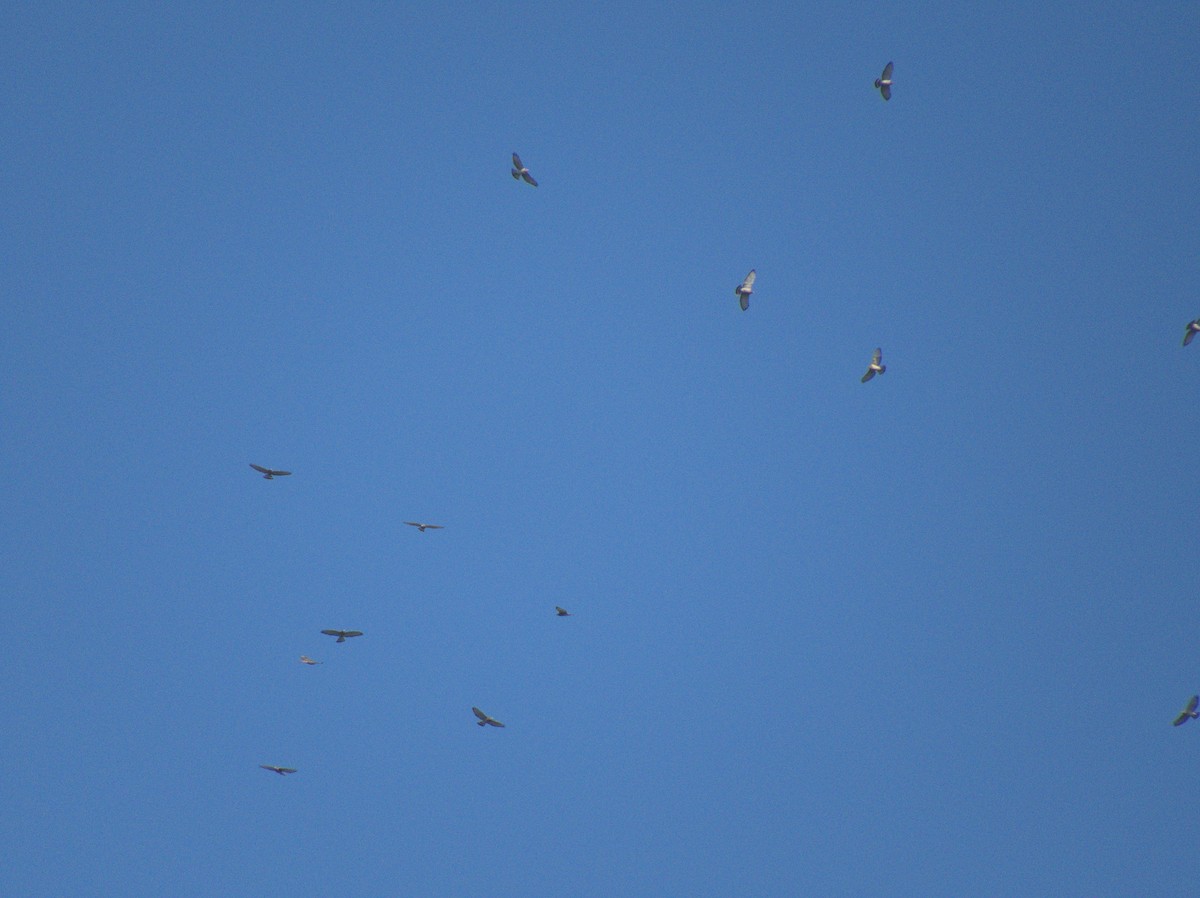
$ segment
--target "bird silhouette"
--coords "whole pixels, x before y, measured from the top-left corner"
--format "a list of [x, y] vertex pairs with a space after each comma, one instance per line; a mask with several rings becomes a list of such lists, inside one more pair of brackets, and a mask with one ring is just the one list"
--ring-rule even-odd
[[418, 528], [419, 531], [423, 533], [428, 529], [444, 529], [443, 525], [432, 524], [408, 521], [405, 521], [404, 524]]
[[756, 270], [752, 269], [746, 276], [741, 284], [735, 288], [735, 293], [739, 298], [741, 310], [747, 311], [749, 303], [749, 298], [753, 291], [753, 286], [756, 279]]
[[295, 768], [282, 767], [271, 765], [262, 765], [258, 765], [263, 769], [269, 770], [277, 773], [281, 775], [285, 775], [297, 772]]
[[561, 607], [557, 606], [556, 605], [555, 609], [557, 616], [571, 616], [570, 612]]
[[891, 92], [893, 69], [893, 62], [889, 61], [883, 70], [881, 77], [876, 79], [874, 83], [874, 87], [879, 90], [882, 96], [885, 101], [890, 100]]
[[471, 708], [476, 717], [479, 719], [477, 725], [481, 727], [488, 725], [495, 727], [504, 728], [505, 724], [491, 717], [476, 707]]
[[861, 379], [861, 383], [865, 383], [873, 378], [877, 374], [883, 374], [886, 370], [886, 366], [881, 364], [882, 352], [878, 347], [873, 354], [871, 362], [866, 372]]
[[516, 180], [522, 179], [533, 187], [537, 187], [538, 183], [531, 175], [528, 168], [524, 166], [518, 154], [514, 152], [512, 155], [513, 168], [511, 172], [512, 177]]
[[1200, 695], [1193, 695], [1189, 700], [1187, 704], [1173, 722], [1173, 726], [1179, 726], [1191, 719], [1200, 717], [1200, 713], [1197, 712], [1197, 708], [1200, 703]]
[[301, 663], [308, 665], [314, 665], [323, 664], [323, 663], [310, 658], [305, 655], [301, 655], [299, 659]]
[[347, 638], [356, 637], [363, 635], [362, 631], [325, 629], [321, 631], [324, 635], [337, 636], [336, 642], [340, 643], [345, 642]]
[[1190, 344], [1197, 333], [1200, 333], [1200, 319], [1196, 319], [1195, 321], [1189, 322], [1185, 330], [1182, 345], [1186, 347]]
[[287, 471], [270, 469], [251, 463], [249, 466], [263, 474], [263, 478], [268, 480], [280, 476], [289, 476], [293, 472]]

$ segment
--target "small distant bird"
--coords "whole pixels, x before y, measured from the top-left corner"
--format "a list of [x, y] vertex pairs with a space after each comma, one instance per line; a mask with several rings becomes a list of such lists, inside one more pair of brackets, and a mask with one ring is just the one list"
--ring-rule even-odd
[[289, 476], [293, 472], [287, 471], [270, 469], [251, 463], [249, 466], [263, 474], [264, 479], [272, 479], [278, 476]]
[[285, 775], [297, 772], [297, 769], [270, 765], [258, 765], [263, 769], [269, 770], [277, 773], [281, 775]]
[[571, 616], [570, 612], [561, 607], [557, 606], [556, 605], [555, 609], [557, 616]]
[[475, 706], [471, 708], [476, 717], [479, 718], [477, 725], [481, 727], [488, 725], [495, 727], [504, 728], [505, 724], [489, 716]]
[[884, 68], [881, 77], [876, 79], [874, 83], [874, 87], [879, 90], [882, 96], [885, 101], [890, 100], [891, 92], [893, 69], [893, 62], [889, 61]]
[[363, 631], [351, 631], [328, 629], [320, 631], [324, 634], [338, 637], [336, 641], [338, 643], [345, 642], [347, 638], [356, 637], [363, 635]]
[[886, 366], [881, 364], [882, 354], [881, 348], [877, 348], [873, 353], [872, 360], [866, 372], [860, 382], [865, 383], [870, 380], [877, 374], [883, 374], [886, 370]]
[[753, 285], [756, 279], [756, 270], [752, 269], [746, 276], [741, 284], [735, 288], [735, 295], [739, 296], [741, 310], [748, 310], [749, 298], [752, 293]]
[[1185, 347], [1190, 344], [1197, 333], [1200, 333], [1200, 319], [1196, 319], [1187, 325], [1182, 345]]
[[301, 655], [299, 659], [301, 663], [308, 665], [314, 665], [323, 664], [323, 663], [310, 658], [305, 655]]
[[1197, 712], [1197, 708], [1200, 703], [1200, 695], [1193, 695], [1189, 700], [1185, 707], [1173, 722], [1173, 726], [1179, 726], [1191, 719], [1200, 717], [1200, 713]]
[[538, 187], [538, 183], [532, 176], [528, 168], [524, 166], [518, 154], [514, 152], [512, 155], [513, 167], [511, 174], [514, 180], [522, 179], [527, 183], [534, 187]]
[[428, 529], [444, 529], [443, 525], [430, 524], [417, 522], [405, 521], [404, 524], [418, 528], [420, 532], [424, 532]]

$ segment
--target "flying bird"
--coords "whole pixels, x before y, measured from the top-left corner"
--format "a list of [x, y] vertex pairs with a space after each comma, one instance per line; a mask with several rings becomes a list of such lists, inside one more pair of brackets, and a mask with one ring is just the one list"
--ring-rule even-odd
[[250, 467], [263, 474], [264, 479], [272, 479], [277, 476], [289, 476], [292, 472], [288, 471], [271, 469], [251, 463]]
[[491, 717], [476, 707], [471, 708], [476, 717], [479, 719], [477, 725], [481, 727], [488, 725], [495, 727], [504, 728], [505, 724]]
[[557, 606], [556, 605], [555, 609], [557, 616], [571, 616], [570, 612], [561, 607]]
[[756, 270], [752, 269], [746, 276], [741, 284], [735, 288], [735, 295], [739, 296], [741, 310], [748, 310], [749, 298], [752, 293], [753, 285], [756, 279]]
[[1182, 345], [1185, 347], [1190, 344], [1197, 333], [1200, 333], [1200, 319], [1196, 319], [1187, 325]]
[[877, 374], [883, 374], [886, 370], [886, 366], [881, 364], [882, 354], [881, 348], [877, 348], [873, 353], [872, 360], [866, 372], [860, 382], [865, 383], [870, 380]]
[[522, 179], [527, 183], [534, 187], [538, 187], [538, 183], [532, 176], [528, 168], [524, 166], [518, 154], [514, 152], [512, 155], [513, 167], [511, 174], [514, 180]]
[[443, 525], [430, 524], [417, 522], [405, 521], [404, 524], [418, 528], [419, 531], [423, 533], [428, 529], [444, 529]]
[[1190, 719], [1200, 717], [1200, 713], [1197, 712], [1197, 706], [1200, 705], [1200, 695], [1193, 695], [1189, 700], [1185, 707], [1173, 722], [1174, 726], [1178, 727]]
[[879, 90], [882, 96], [885, 101], [890, 100], [891, 92], [893, 69], [893, 62], [889, 61], [883, 70], [881, 77], [876, 79], [874, 83], [874, 87]]
[[308, 665], [314, 665], [323, 664], [323, 663], [310, 658], [305, 655], [301, 655], [299, 659], [301, 663]]
[[363, 635], [363, 631], [350, 631], [342, 630], [326, 629], [321, 631], [323, 634], [338, 637], [336, 642], [340, 643], [345, 642], [347, 638], [356, 637]]
[[262, 765], [258, 765], [263, 769], [269, 770], [277, 773], [281, 775], [285, 775], [297, 772], [297, 769], [293, 768], [282, 767], [271, 765]]

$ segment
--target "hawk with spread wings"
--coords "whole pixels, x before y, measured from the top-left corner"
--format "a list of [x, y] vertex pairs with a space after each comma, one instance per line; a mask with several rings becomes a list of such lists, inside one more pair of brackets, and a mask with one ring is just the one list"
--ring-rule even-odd
[[523, 180], [528, 184], [534, 187], [538, 187], [538, 183], [532, 176], [528, 168], [524, 166], [518, 154], [514, 152], [512, 156], [513, 167], [510, 173], [515, 180]]
[[885, 101], [890, 100], [893, 71], [893, 62], [889, 61], [884, 68], [881, 77], [876, 79], [874, 83], [875, 88], [879, 90], [882, 96]]
[[752, 294], [754, 285], [756, 278], [756, 270], [752, 269], [735, 289], [735, 293], [739, 298], [741, 310], [746, 311], [748, 308], [750, 295]]
[[325, 629], [321, 631], [324, 635], [337, 636], [336, 642], [340, 643], [345, 642], [347, 638], [357, 637], [363, 635], [363, 631], [345, 630]]
[[873, 378], [877, 374], [883, 374], [886, 370], [886, 366], [881, 363], [882, 357], [882, 353], [881, 348], [877, 348], [873, 353], [872, 360], [866, 372], [861, 379], [861, 383], [865, 383]]
[[270, 469], [256, 464], [251, 463], [250, 467], [263, 474], [263, 479], [273, 479], [276, 477], [292, 475], [290, 471]]
[[472, 711], [478, 719], [477, 725], [481, 727], [489, 725], [495, 727], [504, 728], [505, 724], [491, 717], [476, 707], [472, 707]]

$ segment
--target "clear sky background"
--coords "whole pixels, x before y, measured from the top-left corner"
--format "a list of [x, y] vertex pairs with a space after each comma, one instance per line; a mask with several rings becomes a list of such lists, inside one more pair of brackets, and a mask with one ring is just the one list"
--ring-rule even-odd
[[[1196, 572], [1199, 345], [1181, 349], [1184, 324], [1200, 315], [1196, 3], [348, 3], [10, 4], [0, 36], [0, 337], [4, 648], [0, 655], [0, 893], [9, 896], [1059, 896], [1194, 895], [1200, 872], [1200, 723], [1170, 725], [1200, 681]], [[751, 267], [759, 273], [749, 312], [739, 311], [733, 288]], [[536, 190], [508, 176], [514, 149], [541, 183]], [[894, 59], [895, 95], [885, 104], [871, 83]], [[864, 386], [859, 379], [877, 345], [889, 370]], [[475, 727], [472, 704], [508, 723], [505, 730]], [[342, 646], [318, 632], [328, 627], [365, 631]], [[248, 463], [295, 471], [268, 483]], [[405, 519], [445, 524], [421, 535]], [[283, 779], [258, 764], [298, 767]]]

